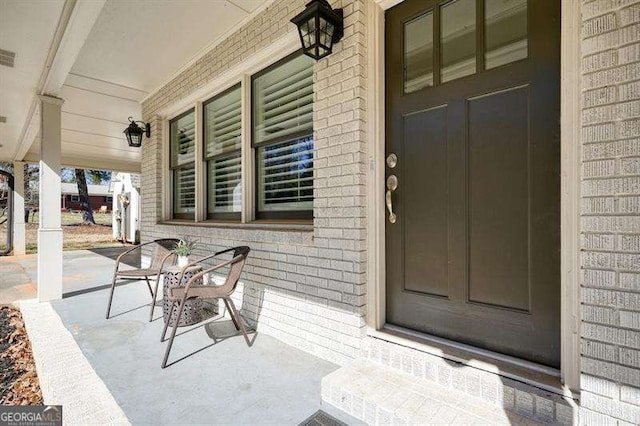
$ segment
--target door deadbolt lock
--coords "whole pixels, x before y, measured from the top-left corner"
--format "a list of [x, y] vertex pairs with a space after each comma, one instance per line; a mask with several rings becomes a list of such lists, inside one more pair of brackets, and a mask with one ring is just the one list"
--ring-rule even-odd
[[395, 175], [391, 175], [387, 178], [386, 185], [386, 194], [385, 198], [386, 204], [389, 214], [389, 222], [393, 224], [395, 223], [397, 219], [396, 215], [393, 211], [392, 198], [392, 194], [397, 188], [398, 184], [398, 180]]
[[391, 153], [387, 156], [386, 161], [386, 163], [388, 167], [392, 169], [396, 167], [397, 163], [397, 156], [395, 153]]

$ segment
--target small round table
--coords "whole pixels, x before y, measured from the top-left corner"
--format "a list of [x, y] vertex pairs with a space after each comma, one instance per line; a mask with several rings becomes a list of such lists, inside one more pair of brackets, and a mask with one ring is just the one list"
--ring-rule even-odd
[[[188, 281], [196, 274], [202, 270], [202, 267], [197, 264], [186, 269], [182, 281], [178, 282], [183, 268], [176, 266], [172, 266], [165, 269], [163, 284], [163, 313], [164, 321], [166, 322], [172, 303], [168, 297], [169, 287], [176, 286], [185, 286]], [[197, 298], [185, 301], [185, 305], [178, 326], [185, 326], [195, 324], [203, 320], [204, 317], [202, 300]], [[179, 305], [175, 304], [169, 323], [170, 327], [174, 325], [178, 314]], [[202, 278], [198, 278], [192, 285], [202, 285]]]

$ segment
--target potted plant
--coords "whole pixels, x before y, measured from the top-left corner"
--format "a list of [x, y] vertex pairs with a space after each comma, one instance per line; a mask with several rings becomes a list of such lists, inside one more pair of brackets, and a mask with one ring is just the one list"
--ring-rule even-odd
[[183, 238], [174, 246], [173, 252], [178, 258], [178, 266], [182, 267], [186, 266], [189, 262], [189, 257], [193, 252], [195, 248], [197, 241], [192, 241], [187, 238]]

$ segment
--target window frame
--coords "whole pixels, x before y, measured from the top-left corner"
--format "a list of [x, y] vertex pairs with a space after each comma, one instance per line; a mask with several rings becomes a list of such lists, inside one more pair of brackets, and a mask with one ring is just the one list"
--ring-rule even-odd
[[[195, 130], [197, 133], [197, 125], [196, 108], [193, 106], [168, 120], [167, 121], [169, 133], [168, 134], [168, 167], [170, 179], [170, 192], [171, 196], [170, 209], [170, 217], [173, 219], [192, 220], [196, 220], [197, 208], [198, 189], [197, 186], [197, 177], [195, 174], [197, 167], [196, 163], [198, 162], [197, 151], [195, 148], [193, 161], [183, 164], [172, 166], [172, 155], [171, 124], [176, 121], [192, 113], [194, 114], [195, 126]], [[176, 213], [175, 208], [175, 185], [176, 181], [175, 176], [175, 171], [189, 168], [194, 168], [194, 213]], [[197, 134], [194, 143], [197, 146]]]
[[474, 6], [475, 10], [475, 38], [474, 42], [475, 56], [475, 71], [467, 75], [443, 81], [442, 36], [442, 12], [444, 8], [459, 0], [427, 0], [426, 4], [419, 12], [402, 22], [403, 30], [403, 45], [405, 49], [402, 60], [402, 65], [405, 72], [403, 76], [403, 84], [406, 84], [406, 73], [407, 61], [405, 56], [406, 52], [406, 33], [404, 33], [407, 24], [427, 14], [433, 14], [433, 23], [432, 27], [433, 35], [433, 54], [432, 63], [433, 81], [431, 86], [426, 86], [411, 92], [407, 92], [403, 89], [402, 96], [408, 96], [438, 87], [445, 84], [474, 75], [479, 75], [495, 69], [512, 66], [521, 62], [529, 60], [531, 47], [530, 42], [531, 29], [529, 25], [531, 11], [530, 0], [526, 0], [526, 18], [527, 25], [525, 35], [527, 42], [527, 51], [525, 57], [487, 68], [487, 60], [486, 56], [489, 51], [486, 41], [486, 6], [487, 0], [475, 0]]
[[[254, 189], [253, 194], [254, 198], [253, 203], [253, 210], [256, 220], [313, 220], [313, 208], [305, 210], [259, 211], [259, 197], [258, 148], [274, 145], [281, 143], [290, 142], [311, 136], [313, 143], [315, 152], [315, 141], [313, 127], [310, 134], [307, 132], [298, 132], [291, 135], [282, 136], [265, 142], [255, 142], [254, 131], [255, 127], [254, 106], [254, 98], [253, 85], [255, 80], [261, 76], [304, 54], [302, 50], [300, 49], [280, 59], [274, 63], [252, 74], [249, 82], [250, 96], [249, 104], [250, 118], [250, 127], [251, 131], [250, 140], [253, 151], [252, 155], [253, 159], [253, 177], [252, 182]], [[312, 168], [314, 185], [315, 183], [315, 167]], [[313, 199], [315, 200], [315, 189]]]
[[[234, 226], [238, 225], [263, 227], [272, 224], [277, 227], [282, 226], [313, 226], [313, 207], [308, 210], [296, 210], [259, 215], [257, 187], [258, 165], [256, 161], [258, 147], [276, 142], [276, 140], [253, 145], [253, 77], [260, 75], [303, 53], [297, 38], [291, 38], [286, 45], [274, 46], [258, 57], [243, 62], [185, 98], [177, 100], [157, 113], [161, 121], [162, 133], [163, 170], [162, 175], [162, 212], [159, 223], [170, 223], [174, 221], [181, 224], [211, 226]], [[208, 215], [208, 158], [205, 151], [206, 145], [204, 134], [204, 105], [239, 86], [241, 96], [241, 146], [240, 150], [241, 168], [241, 212], [230, 213], [233, 217], [225, 217], [228, 213]], [[194, 162], [180, 167], [193, 165], [195, 172], [195, 214], [174, 214], [174, 171], [177, 167], [171, 167], [171, 123], [192, 112], [195, 114], [195, 147]], [[315, 146], [314, 131], [292, 135], [298, 138], [311, 137]], [[315, 168], [312, 179], [316, 179]], [[315, 63], [311, 66], [315, 69]]]
[[[245, 136], [242, 124], [242, 116], [244, 112], [242, 102], [242, 80], [219, 92], [202, 102], [202, 126], [199, 125], [202, 136], [202, 158], [201, 160], [204, 164], [204, 182], [202, 190], [204, 198], [204, 207], [206, 220], [213, 221], [224, 221], [241, 222], [244, 204], [241, 200], [241, 210], [238, 212], [219, 212], [217, 213], [209, 211], [209, 179], [210, 175], [209, 162], [230, 157], [239, 154], [240, 159], [241, 179], [240, 184], [242, 188], [243, 173], [244, 165], [242, 161], [243, 141]], [[240, 110], [241, 119], [240, 136], [241, 140], [240, 147], [232, 151], [207, 157], [206, 123], [204, 116], [205, 107], [210, 103], [234, 91], [239, 89], [241, 101]], [[240, 198], [244, 199], [244, 190]]]

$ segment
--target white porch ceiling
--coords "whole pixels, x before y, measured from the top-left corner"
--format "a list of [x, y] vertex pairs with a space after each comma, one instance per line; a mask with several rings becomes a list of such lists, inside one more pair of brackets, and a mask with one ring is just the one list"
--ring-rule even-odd
[[64, 5], [64, 0], [54, 0], [42, 2], [13, 0], [0, 0], [0, 49], [16, 52], [14, 68], [0, 66], [0, 115], [6, 117], [6, 123], [0, 124], [0, 159], [13, 160], [14, 153], [34, 96]]
[[[30, 110], [51, 46], [55, 47], [56, 27], [65, 24], [63, 8], [73, 6], [73, 14], [63, 29], [63, 38], [55, 55], [68, 63], [63, 76], [57, 75], [47, 80], [61, 83], [48, 85], [45, 92], [65, 99], [62, 109], [62, 161], [67, 166], [139, 172], [141, 159], [139, 149], [129, 148], [122, 132], [128, 123], [127, 117], [141, 118], [141, 100], [168, 81], [187, 64], [235, 29], [271, 0], [106, 0], [90, 29], [79, 27], [78, 11], [92, 3], [82, 0], [0, 0], [0, 48], [17, 52], [15, 69], [0, 66], [0, 115], [7, 116], [7, 123], [0, 124], [0, 160], [17, 160], [38, 161], [39, 147], [37, 132], [29, 132], [37, 118]], [[70, 48], [78, 45], [77, 52]]]
[[263, 2], [262, 0], [235, 0], [231, 1], [217, 0], [148, 0], [112, 1], [107, 2], [72, 70], [74, 74], [95, 78], [150, 92], [156, 89], [203, 49], [227, 32]]

